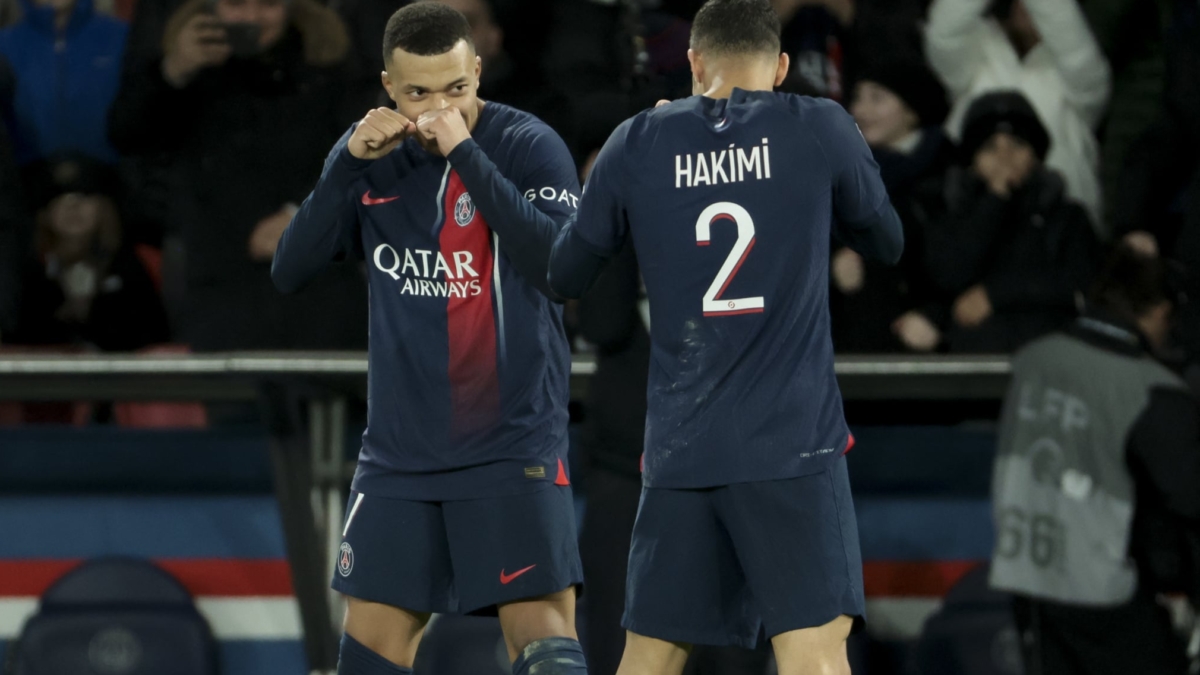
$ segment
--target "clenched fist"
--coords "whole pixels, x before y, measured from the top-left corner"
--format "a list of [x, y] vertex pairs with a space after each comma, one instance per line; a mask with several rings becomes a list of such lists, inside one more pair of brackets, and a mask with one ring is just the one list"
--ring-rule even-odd
[[452, 150], [465, 140], [470, 137], [463, 115], [458, 108], [450, 107], [444, 109], [422, 113], [417, 122], [417, 127], [422, 136], [437, 143], [438, 150], [444, 156], [448, 156]]
[[355, 129], [348, 142], [348, 147], [350, 154], [359, 159], [376, 160], [388, 154], [407, 138], [416, 132], [416, 125], [411, 121], [396, 111], [388, 108], [378, 108], [368, 112]]

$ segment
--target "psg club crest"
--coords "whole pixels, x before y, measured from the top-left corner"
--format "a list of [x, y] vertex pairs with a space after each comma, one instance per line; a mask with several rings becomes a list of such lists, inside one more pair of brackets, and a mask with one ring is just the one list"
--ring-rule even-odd
[[456, 222], [460, 227], [464, 227], [470, 224], [474, 217], [476, 210], [475, 206], [468, 193], [463, 193], [458, 199], [454, 208]]
[[340, 547], [339, 552], [339, 556], [337, 566], [339, 574], [344, 577], [348, 577], [352, 571], [354, 564], [354, 554], [349, 542], [343, 542]]

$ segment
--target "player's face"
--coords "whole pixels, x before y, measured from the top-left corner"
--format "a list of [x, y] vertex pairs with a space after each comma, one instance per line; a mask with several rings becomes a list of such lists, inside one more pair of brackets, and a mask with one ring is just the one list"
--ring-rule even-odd
[[[458, 109], [465, 119], [468, 130], [473, 130], [480, 112], [480, 103], [477, 97], [478, 82], [481, 71], [481, 62], [466, 41], [460, 41], [454, 48], [442, 54], [422, 56], [395, 49], [383, 75], [383, 83], [400, 114], [415, 122], [424, 112], [453, 107]], [[426, 150], [438, 154], [436, 142], [418, 135], [417, 139]]]
[[851, 111], [867, 143], [873, 147], [885, 147], [902, 139], [917, 128], [919, 121], [911, 110], [890, 90], [870, 80], [861, 82], [857, 85]]

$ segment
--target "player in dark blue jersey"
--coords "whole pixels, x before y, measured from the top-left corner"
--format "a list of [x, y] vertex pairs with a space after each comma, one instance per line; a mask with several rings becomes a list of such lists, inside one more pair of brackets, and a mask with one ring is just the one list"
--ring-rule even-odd
[[414, 3], [395, 12], [385, 30], [383, 82], [397, 109], [375, 109], [346, 133], [329, 154], [322, 176], [280, 240], [271, 275], [283, 291], [295, 290], [331, 261], [352, 254], [365, 259], [370, 291], [369, 411], [333, 585], [349, 597], [339, 667], [340, 675], [408, 674], [430, 613], [498, 611], [515, 674], [584, 674], [585, 666], [574, 625], [576, 587], [582, 582], [569, 482], [565, 469], [569, 355], [559, 307], [546, 296], [547, 260], [556, 234], [577, 205], [579, 190], [572, 159], [560, 138], [533, 116], [475, 96], [481, 70], [464, 16], [439, 3]]
[[594, 164], [576, 218], [562, 230], [551, 255], [550, 288], [564, 297], [579, 297], [628, 237], [632, 238], [650, 302], [652, 344], [642, 499], [633, 535], [623, 624], [629, 632], [620, 675], [681, 673], [688, 643], [755, 645], [761, 626], [772, 640], [781, 673], [849, 673], [844, 641], [864, 612], [861, 559], [844, 455], [851, 445], [834, 370], [828, 307], [830, 237], [865, 255], [894, 263], [903, 249], [902, 229], [866, 144], [849, 114], [832, 102], [773, 92], [787, 72], [788, 57], [780, 52], [780, 24], [769, 0], [709, 0], [694, 18], [689, 54], [696, 96], [657, 107], [628, 120], [613, 133]]

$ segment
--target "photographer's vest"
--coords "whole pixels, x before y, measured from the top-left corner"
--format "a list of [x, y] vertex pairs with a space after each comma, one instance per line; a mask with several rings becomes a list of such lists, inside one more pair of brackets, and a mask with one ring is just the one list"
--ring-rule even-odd
[[[1185, 387], [1183, 381], [1147, 354], [1132, 355], [1106, 350], [1069, 335], [1057, 334], [1033, 342], [1014, 357], [1012, 381], [1002, 417], [993, 480], [993, 507], [997, 533], [990, 582], [994, 588], [1063, 603], [1100, 606], [1121, 604], [1131, 598], [1137, 586], [1137, 572], [1128, 552], [1134, 504], [1134, 482], [1126, 463], [1126, 442], [1132, 427], [1147, 405], [1152, 387]], [[1077, 326], [1137, 346], [1139, 338], [1120, 327], [1084, 317]]]

